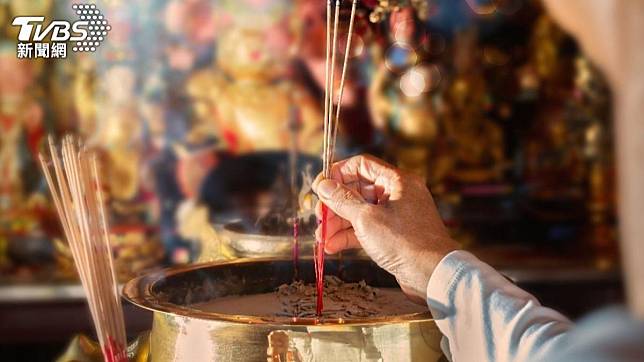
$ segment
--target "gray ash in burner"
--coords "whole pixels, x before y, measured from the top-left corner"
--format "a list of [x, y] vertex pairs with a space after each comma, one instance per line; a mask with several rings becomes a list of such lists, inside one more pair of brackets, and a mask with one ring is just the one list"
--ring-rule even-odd
[[[346, 283], [334, 276], [324, 276], [324, 305], [323, 316], [350, 318], [376, 316], [381, 312], [374, 302], [381, 292], [377, 289], [369, 286], [363, 281], [356, 283]], [[283, 310], [277, 314], [281, 316], [296, 317], [315, 317], [316, 307], [316, 292], [314, 284], [306, 284], [301, 281], [297, 281], [290, 284], [283, 284], [276, 291]]]
[[[356, 283], [347, 283], [334, 276], [325, 276], [324, 307], [322, 318], [342, 318], [346, 320], [374, 317], [380, 317], [402, 315], [427, 312], [427, 307], [412, 303], [399, 289], [391, 288], [375, 288], [368, 285], [363, 281]], [[282, 317], [315, 318], [315, 284], [306, 284], [301, 281], [297, 281], [290, 284], [283, 284], [273, 293], [221, 297], [205, 303], [196, 304], [191, 307], [200, 310], [232, 315], [242, 315], [264, 317]]]

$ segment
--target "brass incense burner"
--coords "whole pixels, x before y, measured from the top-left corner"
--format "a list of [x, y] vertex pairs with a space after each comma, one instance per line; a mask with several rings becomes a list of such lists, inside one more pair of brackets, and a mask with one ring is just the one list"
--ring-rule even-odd
[[[273, 292], [280, 284], [292, 282], [294, 274], [293, 261], [283, 259], [241, 259], [221, 264], [201, 264], [169, 269], [137, 278], [126, 284], [122, 293], [130, 302], [154, 312], [153, 326], [150, 335], [150, 357], [152, 361], [325, 361], [438, 361], [443, 356], [439, 346], [441, 335], [428, 312], [388, 317], [348, 320], [277, 317], [265, 318], [241, 315], [231, 315], [195, 310], [191, 305], [226, 296]], [[374, 287], [397, 287], [395, 279], [370, 261], [359, 258], [329, 259], [324, 267], [327, 275], [335, 275], [348, 282], [365, 281]], [[314, 281], [313, 263], [310, 258], [299, 262], [299, 277], [308, 282]]]

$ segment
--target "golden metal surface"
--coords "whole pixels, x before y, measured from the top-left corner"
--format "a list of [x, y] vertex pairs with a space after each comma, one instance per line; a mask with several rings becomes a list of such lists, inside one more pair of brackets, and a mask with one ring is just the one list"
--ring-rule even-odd
[[[99, 343], [83, 334], [79, 334], [74, 336], [63, 353], [56, 360], [56, 362], [103, 362], [104, 358]], [[150, 336], [149, 332], [145, 332], [140, 335], [128, 345], [127, 352], [128, 358], [130, 362], [146, 362], [150, 361]]]
[[[226, 295], [248, 294], [271, 290], [292, 278], [292, 264], [290, 260], [256, 259], [214, 264], [193, 265], [171, 269], [132, 280], [124, 288], [123, 293], [131, 302], [154, 312], [154, 320], [150, 338], [150, 361], [201, 361], [205, 360], [240, 361], [274, 361], [438, 361], [442, 355], [439, 344], [441, 335], [428, 313], [419, 313], [401, 316], [349, 320], [327, 319], [317, 325], [313, 319], [294, 319], [285, 317], [265, 318], [250, 316], [220, 314], [192, 309], [191, 304]], [[348, 280], [363, 279], [374, 286], [393, 286], [393, 278], [366, 260], [353, 259], [340, 262], [330, 261], [327, 270]], [[309, 281], [313, 274], [304, 272], [312, 268], [312, 260], [301, 260], [301, 277]], [[272, 342], [269, 346], [269, 334]]]
[[151, 361], [196, 361], [211, 360], [234, 361], [254, 361], [267, 360], [269, 349], [268, 337], [272, 332], [281, 331], [288, 336], [288, 351], [299, 357], [292, 360], [312, 361], [437, 361], [443, 356], [439, 346], [441, 335], [432, 320], [368, 324], [305, 326], [292, 325], [252, 324], [235, 323], [194, 318], [162, 313], [155, 313], [151, 338]]

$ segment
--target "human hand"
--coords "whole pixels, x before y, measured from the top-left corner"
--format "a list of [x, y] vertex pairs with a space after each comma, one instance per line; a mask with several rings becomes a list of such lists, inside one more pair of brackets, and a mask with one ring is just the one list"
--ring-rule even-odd
[[[313, 188], [321, 201], [328, 206], [327, 233], [325, 252], [332, 254], [342, 250], [362, 247], [367, 254], [381, 267], [394, 275], [405, 293], [413, 300], [425, 303], [427, 284], [434, 269], [444, 256], [458, 248], [456, 242], [451, 239], [438, 213], [431, 195], [424, 183], [419, 177], [404, 172], [374, 157], [359, 155], [336, 163], [332, 166], [330, 179], [324, 179], [320, 174], [313, 183]], [[321, 218], [321, 203], [317, 203], [316, 214]], [[317, 226], [316, 237], [319, 241], [321, 235], [321, 226]]]

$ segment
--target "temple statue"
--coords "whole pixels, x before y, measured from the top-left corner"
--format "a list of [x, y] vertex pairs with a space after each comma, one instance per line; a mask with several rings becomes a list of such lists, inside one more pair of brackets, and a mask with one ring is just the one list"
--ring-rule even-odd
[[37, 154], [45, 132], [44, 123], [45, 112], [41, 104], [38, 100], [40, 88], [36, 86], [34, 81], [38, 71], [38, 64], [22, 61], [16, 58], [14, 43], [0, 44], [0, 104], [0, 176], [0, 208], [14, 211], [25, 208], [25, 203], [31, 194], [37, 189], [40, 178], [37, 166]]
[[91, 147], [95, 147], [99, 150], [103, 164], [103, 175], [102, 179], [106, 185], [110, 199], [115, 211], [120, 214], [138, 213], [130, 207], [136, 207], [131, 201], [135, 198], [140, 190], [140, 176], [139, 171], [141, 167], [142, 120], [139, 112], [135, 88], [136, 80], [133, 70], [125, 65], [116, 64], [108, 68], [104, 75], [104, 80], [101, 86], [101, 96], [98, 100], [101, 111], [98, 117], [95, 130], [86, 142]]
[[504, 146], [503, 133], [501, 127], [486, 116], [485, 111], [487, 104], [487, 93], [486, 84], [475, 50], [477, 46], [477, 34], [472, 31], [466, 31], [456, 35], [454, 50], [454, 76], [445, 94], [444, 123], [446, 139], [449, 143], [452, 154], [451, 166], [447, 176], [448, 179], [462, 184], [492, 182], [501, 181], [507, 164], [504, 153]]
[[196, 73], [188, 80], [187, 89], [200, 122], [209, 119], [226, 144], [226, 148], [235, 153], [272, 150], [287, 150], [291, 141], [288, 129], [289, 109], [292, 104], [297, 105], [301, 120], [298, 135], [300, 150], [306, 153], [318, 154], [322, 143], [321, 115], [318, 102], [299, 81], [291, 77], [292, 55], [295, 39], [284, 16], [288, 13], [284, 9], [262, 15], [256, 11], [250, 13], [257, 22], [251, 22], [242, 14], [234, 13], [238, 16], [218, 37], [215, 65]]

